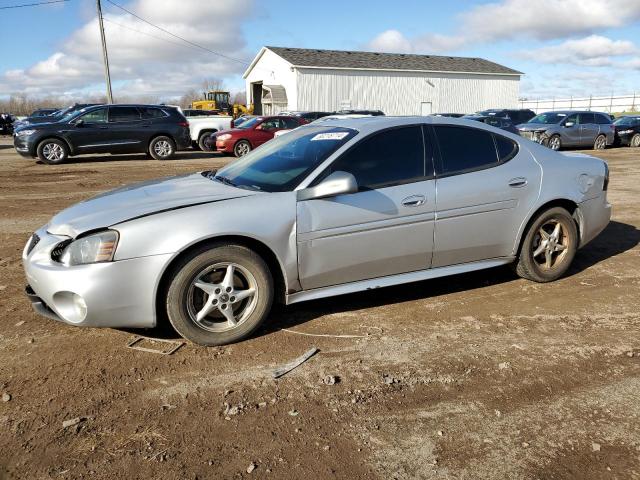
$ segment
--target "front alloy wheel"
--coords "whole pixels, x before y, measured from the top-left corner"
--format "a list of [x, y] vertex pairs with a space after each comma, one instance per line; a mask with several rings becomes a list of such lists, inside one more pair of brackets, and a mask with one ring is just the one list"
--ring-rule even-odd
[[273, 281], [268, 267], [259, 255], [247, 248], [239, 245], [214, 245], [205, 247], [184, 257], [173, 271], [173, 275], [167, 291], [166, 306], [168, 317], [175, 330], [185, 338], [197, 344], [209, 346], [226, 344], [241, 340], [247, 337], [262, 323], [269, 313], [273, 297]]
[[549, 139], [547, 143], [548, 147], [553, 150], [558, 152], [561, 148], [561, 140], [559, 135], [554, 135], [549, 138]]
[[42, 162], [48, 164], [59, 164], [65, 162], [69, 154], [66, 144], [56, 138], [42, 141], [37, 149], [37, 155]]

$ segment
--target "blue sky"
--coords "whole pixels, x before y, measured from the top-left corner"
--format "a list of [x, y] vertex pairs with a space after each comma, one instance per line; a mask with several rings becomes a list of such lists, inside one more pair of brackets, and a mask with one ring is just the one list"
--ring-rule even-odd
[[[533, 0], [449, 1], [405, 0], [401, 2], [328, 0], [313, 3], [287, 0], [112, 0], [151, 22], [210, 49], [241, 60], [250, 60], [263, 45], [439, 54], [482, 57], [525, 72], [521, 86], [521, 96], [532, 98], [583, 96], [640, 91], [640, 0]], [[0, 40], [3, 46], [0, 58], [0, 96], [23, 91], [34, 95], [102, 93], [102, 69], [93, 0], [71, 0], [63, 4], [0, 11]], [[117, 92], [171, 97], [201, 84], [204, 78], [220, 78], [230, 90], [242, 90], [242, 65], [181, 44], [178, 40], [132, 17], [108, 2], [103, 0], [114, 83]], [[0, 0], [0, 6], [30, 3], [23, 0]]]

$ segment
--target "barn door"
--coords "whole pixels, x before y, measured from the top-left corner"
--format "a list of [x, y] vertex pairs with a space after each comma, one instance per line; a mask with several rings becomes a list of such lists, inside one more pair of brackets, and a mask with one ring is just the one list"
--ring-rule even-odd
[[432, 108], [432, 102], [421, 102], [421, 115], [423, 116], [427, 116], [433, 113]]

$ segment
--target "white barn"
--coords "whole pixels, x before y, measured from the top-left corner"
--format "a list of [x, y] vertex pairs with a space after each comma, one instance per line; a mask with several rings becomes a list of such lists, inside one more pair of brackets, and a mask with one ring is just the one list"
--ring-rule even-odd
[[380, 109], [388, 115], [426, 115], [432, 113], [468, 113], [489, 108], [517, 108], [520, 78], [523, 73], [481, 58], [306, 49], [274, 47], [262, 48], [243, 75], [246, 83], [247, 104], [253, 104], [256, 114], [275, 114], [281, 111], [333, 111], [345, 109]]

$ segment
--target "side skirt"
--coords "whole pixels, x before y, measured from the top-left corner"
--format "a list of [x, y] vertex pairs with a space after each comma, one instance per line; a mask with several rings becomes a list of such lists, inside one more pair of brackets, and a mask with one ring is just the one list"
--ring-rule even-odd
[[431, 279], [465, 273], [509, 264], [515, 261], [515, 256], [510, 256], [480, 261], [413, 272], [382, 277], [315, 289], [303, 291], [287, 295], [286, 300], [287, 305], [305, 301], [341, 295], [396, 285]]

